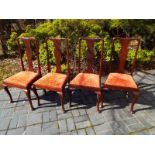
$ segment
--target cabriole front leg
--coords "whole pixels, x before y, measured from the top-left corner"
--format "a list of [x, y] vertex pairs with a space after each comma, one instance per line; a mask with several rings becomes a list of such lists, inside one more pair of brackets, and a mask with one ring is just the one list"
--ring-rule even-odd
[[32, 111], [34, 110], [34, 109], [31, 99], [30, 89], [28, 89], [24, 90], [24, 91], [27, 97]]
[[39, 95], [38, 94], [35, 86], [34, 85], [32, 89], [36, 97], [38, 102], [38, 106], [40, 106], [40, 102]]
[[13, 101], [11, 94], [8, 88], [8, 86], [4, 85], [4, 89], [8, 95], [10, 99], [10, 103], [14, 102]]

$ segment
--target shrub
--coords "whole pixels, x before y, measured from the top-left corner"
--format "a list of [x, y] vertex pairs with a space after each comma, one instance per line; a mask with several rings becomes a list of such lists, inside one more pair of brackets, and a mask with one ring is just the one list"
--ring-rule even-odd
[[7, 40], [8, 54], [14, 54], [17, 49], [17, 41], [16, 43], [17, 39], [18, 36], [16, 32], [12, 32], [10, 36], [10, 39]]
[[[40, 55], [40, 59], [42, 64], [46, 64], [46, 53], [45, 38], [48, 37], [64, 37], [69, 38], [70, 56], [75, 65], [76, 65], [77, 55], [77, 47], [78, 39], [81, 37], [104, 37], [104, 57], [106, 61], [110, 61], [111, 45], [111, 39], [110, 34], [113, 29], [118, 28], [122, 28], [125, 33], [129, 33], [131, 31], [131, 34], [136, 35], [138, 32], [143, 35], [142, 31], [136, 26], [136, 22], [134, 21], [124, 20], [102, 20], [101, 22], [96, 20], [87, 20], [71, 19], [67, 20], [63, 19], [57, 19], [50, 22], [43, 23], [34, 28], [32, 28], [29, 24], [26, 28], [25, 33], [20, 34], [20, 36], [24, 36], [26, 37], [33, 36], [37, 38], [39, 40], [40, 44], [40, 49], [39, 47]], [[146, 49], [140, 49], [139, 52], [138, 57], [138, 61], [141, 62], [146, 61], [144, 62], [149, 62], [154, 54], [154, 52]], [[16, 45], [17, 33], [13, 31], [11, 35], [9, 40], [8, 38], [7, 45], [10, 53], [15, 50], [17, 49]], [[54, 65], [55, 61], [53, 54], [54, 49], [52, 44], [50, 42], [49, 47], [50, 59], [50, 63]], [[85, 43], [82, 43], [81, 48], [81, 55], [83, 59], [86, 55], [86, 51], [87, 49]], [[96, 43], [95, 46], [95, 54], [98, 50], [99, 52], [100, 43]], [[133, 60], [134, 56], [132, 52], [129, 55], [129, 59]], [[130, 25], [132, 25], [137, 28], [134, 32], [134, 30], [130, 30], [131, 29]], [[116, 52], [115, 54], [115, 59], [118, 60], [118, 57]], [[141, 25], [141, 27], [144, 27], [142, 23], [142, 21], [138, 21]], [[116, 47], [116, 51], [119, 49], [119, 45], [117, 46]], [[106, 29], [109, 31], [105, 32], [105, 30]]]
[[151, 61], [152, 57], [154, 56], [154, 52], [149, 50], [141, 49], [140, 49], [137, 56], [138, 61], [142, 63], [145, 62], [143, 63]]
[[[66, 64], [62, 64], [61, 67], [62, 74], [63, 73], [67, 73], [68, 69], [67, 71], [67, 65]], [[52, 68], [52, 72], [56, 72], [56, 66], [53, 66]]]
[[[46, 43], [42, 43], [40, 46], [39, 51], [39, 56], [41, 64], [47, 64], [47, 54], [46, 47]], [[52, 42], [48, 42], [48, 47], [49, 55], [50, 63], [53, 64], [55, 63], [54, 53], [54, 49], [53, 44]]]

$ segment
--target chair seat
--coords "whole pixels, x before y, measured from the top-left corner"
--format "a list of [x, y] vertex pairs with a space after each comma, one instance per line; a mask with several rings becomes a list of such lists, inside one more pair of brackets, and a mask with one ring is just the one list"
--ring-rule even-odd
[[100, 86], [99, 75], [90, 73], [79, 73], [70, 83], [70, 87], [82, 89], [88, 89], [96, 91], [100, 90], [101, 88]]
[[106, 81], [105, 82], [104, 86], [107, 88], [115, 89], [130, 90], [138, 90], [138, 88], [136, 84], [131, 75], [119, 73], [110, 73], [108, 76]]
[[46, 90], [57, 91], [62, 91], [63, 87], [67, 80], [67, 75], [59, 73], [49, 73], [47, 74], [35, 82], [34, 84], [37, 88], [48, 89]]
[[25, 89], [35, 81], [39, 76], [39, 75], [40, 74], [29, 71], [22, 71], [8, 78], [3, 81], [3, 84], [8, 86], [15, 87], [23, 89]]

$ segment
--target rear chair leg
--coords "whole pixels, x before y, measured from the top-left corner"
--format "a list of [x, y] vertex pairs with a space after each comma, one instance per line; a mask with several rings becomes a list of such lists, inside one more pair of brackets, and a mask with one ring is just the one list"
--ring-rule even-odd
[[103, 102], [104, 96], [104, 92], [102, 90], [101, 95], [101, 108], [103, 108]]
[[130, 111], [133, 115], [134, 113], [134, 109], [133, 111], [135, 103], [138, 101], [139, 93], [139, 91], [133, 91], [133, 96], [134, 98], [132, 103], [131, 104]]
[[10, 103], [14, 102], [13, 101], [11, 94], [8, 88], [8, 86], [4, 86], [4, 89], [8, 95], [10, 99]]
[[29, 101], [30, 106], [32, 111], [34, 110], [34, 108], [31, 100], [30, 89], [26, 89], [28, 90], [24, 90], [25, 93]]
[[60, 99], [62, 110], [64, 112], [65, 112], [64, 105], [64, 92], [58, 92]]
[[124, 94], [126, 98], [129, 98], [129, 94], [128, 91], [124, 91]]
[[68, 91], [69, 97], [69, 107], [71, 107], [72, 97], [72, 90], [69, 89]]
[[103, 93], [102, 92], [98, 92], [97, 95], [97, 101], [96, 106], [96, 110], [99, 114], [100, 111], [99, 108], [100, 102], [102, 106], [103, 104]]
[[32, 89], [33, 91], [36, 96], [38, 102], [38, 106], [40, 106], [40, 100], [35, 86], [34, 85]]
[[46, 90], [44, 88], [43, 90], [44, 94], [46, 94]]

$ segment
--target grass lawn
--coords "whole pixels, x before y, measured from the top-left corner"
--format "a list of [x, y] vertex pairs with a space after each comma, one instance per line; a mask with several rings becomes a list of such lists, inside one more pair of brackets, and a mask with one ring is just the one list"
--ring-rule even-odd
[[2, 84], [3, 80], [12, 75], [20, 71], [20, 67], [19, 63], [18, 58], [7, 58], [3, 59], [0, 59], [0, 89], [4, 88], [2, 86]]

